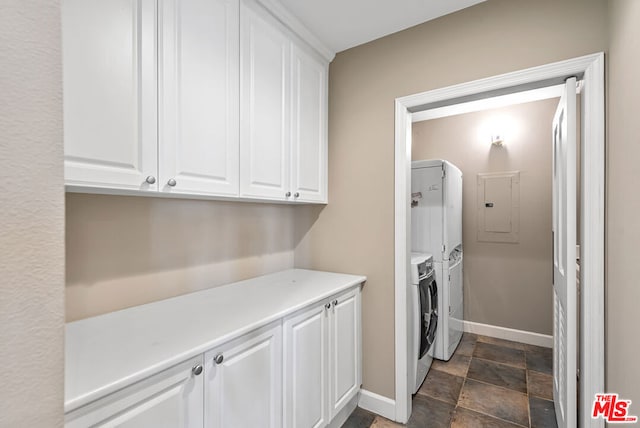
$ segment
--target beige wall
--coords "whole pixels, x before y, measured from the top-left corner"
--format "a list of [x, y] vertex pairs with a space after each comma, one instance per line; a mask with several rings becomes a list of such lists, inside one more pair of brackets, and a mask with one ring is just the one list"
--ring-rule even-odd
[[228, 283], [292, 267], [294, 260], [294, 207], [285, 205], [244, 203], [78, 194], [67, 194], [66, 201], [66, 283], [66, 318], [70, 321]]
[[638, 216], [640, 209], [640, 125], [638, 104], [640, 61], [640, 3], [636, 0], [609, 0], [610, 22], [610, 52], [608, 58], [608, 127], [607, 194], [607, 340], [607, 389], [633, 401], [631, 408], [633, 415], [640, 415], [640, 369], [638, 365], [640, 346], [638, 339], [638, 329], [640, 325], [640, 281], [638, 276], [640, 232], [640, 220]]
[[[463, 171], [463, 229], [465, 320], [552, 335], [551, 250], [552, 207], [551, 194], [551, 167], [552, 163], [551, 134], [552, 121], [559, 99], [555, 98], [497, 109], [459, 115], [413, 123], [413, 160], [428, 159], [447, 159]], [[501, 243], [479, 242], [477, 238], [477, 173], [514, 171], [520, 171], [520, 225], [518, 243]], [[490, 145], [489, 135], [492, 124], [499, 124], [507, 135], [503, 148]]]
[[64, 201], [62, 158], [62, 135], [60, 9], [60, 1], [39, 1], [3, 0], [0, 21], [0, 203], [2, 222], [0, 229], [0, 374], [0, 427], [61, 427], [63, 423], [62, 409], [64, 382], [63, 336], [64, 332]]
[[364, 389], [394, 398], [394, 232], [394, 99], [401, 96], [605, 50], [607, 46], [607, 4], [605, 0], [540, 0], [533, 2], [506, 0], [489, 0], [478, 5], [338, 54], [330, 66], [329, 133], [329, 205], [321, 213], [310, 213], [309, 219], [318, 216], [296, 250], [296, 266], [360, 273], [369, 277], [363, 295]]

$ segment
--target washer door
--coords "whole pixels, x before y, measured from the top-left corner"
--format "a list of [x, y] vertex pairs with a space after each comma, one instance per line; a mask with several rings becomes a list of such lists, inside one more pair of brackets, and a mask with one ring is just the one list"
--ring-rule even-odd
[[420, 303], [420, 347], [417, 359], [421, 359], [430, 349], [435, 339], [437, 324], [437, 304], [438, 300], [436, 283], [433, 275], [421, 280], [418, 286]]
[[438, 321], [438, 290], [437, 283], [434, 278], [429, 287], [431, 303], [431, 311], [429, 329], [427, 335], [427, 339], [429, 343], [429, 349], [435, 340], [436, 332]]

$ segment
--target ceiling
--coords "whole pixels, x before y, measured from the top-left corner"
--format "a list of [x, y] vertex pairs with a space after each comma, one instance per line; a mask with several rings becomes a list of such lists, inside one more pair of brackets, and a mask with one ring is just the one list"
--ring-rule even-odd
[[486, 0], [280, 0], [287, 10], [298, 18], [317, 37], [329, 48], [335, 52], [339, 52], [370, 41], [473, 5]]

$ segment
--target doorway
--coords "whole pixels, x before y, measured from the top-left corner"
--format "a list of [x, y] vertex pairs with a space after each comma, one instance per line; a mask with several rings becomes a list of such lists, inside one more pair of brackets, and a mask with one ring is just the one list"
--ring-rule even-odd
[[583, 220], [580, 233], [582, 269], [580, 277], [583, 292], [581, 297], [582, 317], [580, 324], [585, 339], [580, 342], [581, 368], [580, 398], [581, 426], [601, 426], [601, 421], [589, 419], [588, 414], [594, 394], [604, 389], [604, 299], [604, 66], [604, 54], [597, 54], [547, 65], [405, 97], [396, 100], [396, 178], [395, 232], [396, 362], [396, 385], [395, 420], [405, 423], [411, 412], [411, 396], [408, 391], [406, 334], [408, 321], [406, 287], [409, 268], [407, 259], [411, 249], [408, 228], [410, 224], [409, 199], [410, 201], [411, 119], [413, 115], [447, 106], [467, 104], [488, 98], [492, 98], [539, 88], [548, 88], [564, 82], [567, 77], [576, 76], [584, 80], [582, 133], [581, 184], [585, 191], [579, 209]]

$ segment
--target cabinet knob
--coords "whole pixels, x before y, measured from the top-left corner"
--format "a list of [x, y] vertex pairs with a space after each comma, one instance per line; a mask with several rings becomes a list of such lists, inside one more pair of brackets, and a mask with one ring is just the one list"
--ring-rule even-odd
[[220, 364], [224, 361], [224, 357], [223, 354], [220, 353], [215, 356], [214, 359], [213, 359], [215, 363], [219, 365]]
[[329, 302], [325, 304], [325, 307], [327, 310], [331, 308], [331, 303]]
[[172, 178], [168, 180], [167, 184], [172, 187], [176, 186], [176, 184], [177, 184], [175, 179], [173, 178]]
[[294, 195], [295, 198], [298, 198], [300, 196], [299, 192], [296, 192]]
[[154, 184], [156, 182], [156, 178], [155, 177], [150, 175], [151, 176], [147, 176], [145, 180], [148, 184]]
[[338, 300], [337, 299], [333, 301], [332, 304], [334, 307], [338, 304]]
[[290, 192], [286, 192], [285, 196], [288, 197], [292, 196], [291, 195], [291, 192], [289, 191]]
[[202, 365], [198, 364], [194, 366], [193, 365], [192, 372], [195, 376], [196, 374], [196, 376], [201, 374], [203, 370], [203, 369]]

